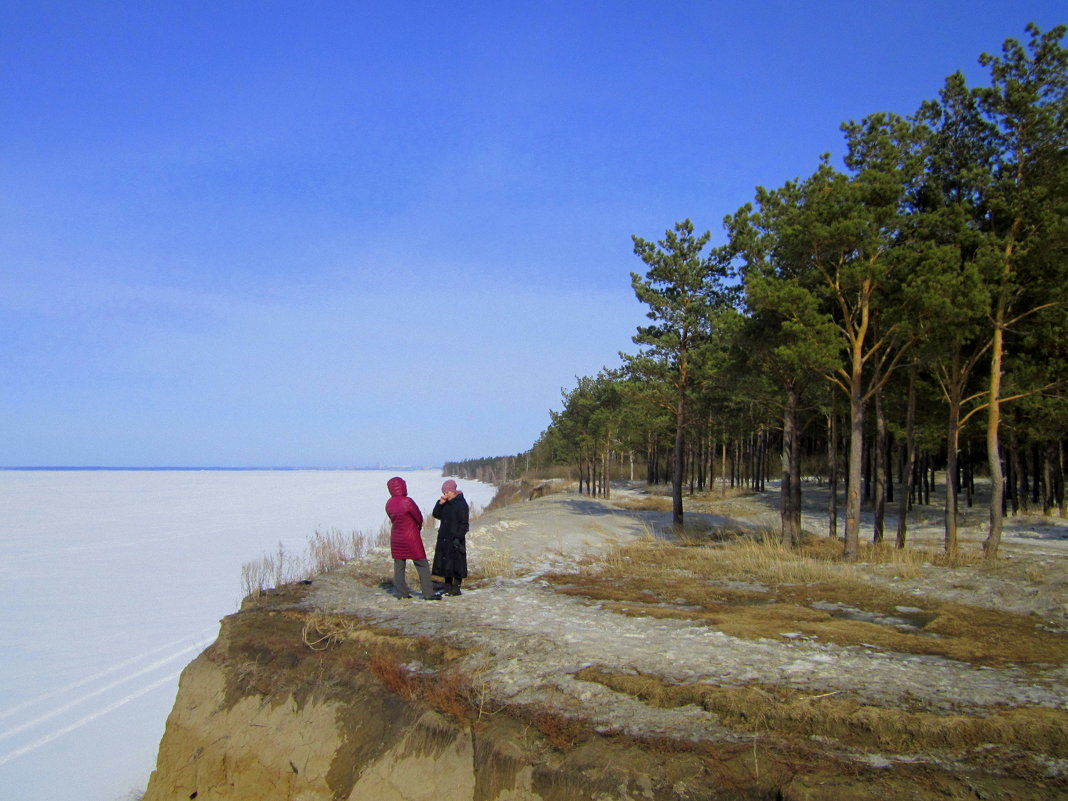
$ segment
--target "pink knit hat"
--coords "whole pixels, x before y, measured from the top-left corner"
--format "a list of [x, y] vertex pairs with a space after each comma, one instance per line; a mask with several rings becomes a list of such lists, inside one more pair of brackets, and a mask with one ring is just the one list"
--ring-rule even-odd
[[448, 478], [442, 485], [441, 490], [443, 494], [449, 492], [458, 492], [457, 483], [453, 480]]

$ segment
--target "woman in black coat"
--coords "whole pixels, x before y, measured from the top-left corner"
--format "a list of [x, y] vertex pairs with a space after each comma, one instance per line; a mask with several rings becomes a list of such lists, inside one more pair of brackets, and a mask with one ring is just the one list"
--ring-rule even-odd
[[445, 580], [445, 594], [460, 596], [462, 579], [467, 576], [466, 542], [465, 538], [469, 528], [469, 506], [453, 480], [449, 479], [442, 484], [442, 495], [434, 507], [431, 515], [440, 521], [438, 529], [434, 558], [431, 572]]

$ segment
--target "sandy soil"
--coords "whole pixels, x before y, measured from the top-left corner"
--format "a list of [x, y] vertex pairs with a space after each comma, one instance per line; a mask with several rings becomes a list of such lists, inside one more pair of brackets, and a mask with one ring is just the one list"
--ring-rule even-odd
[[[930, 656], [893, 653], [873, 646], [842, 646], [811, 639], [741, 639], [693, 621], [623, 616], [597, 602], [556, 592], [544, 575], [570, 567], [585, 554], [603, 552], [619, 544], [663, 534], [668, 522], [666, 512], [625, 511], [601, 500], [560, 493], [487, 513], [474, 522], [468, 538], [471, 570], [506, 575], [478, 581], [460, 597], [433, 602], [397, 599], [381, 582], [392, 570], [388, 553], [378, 552], [315, 580], [307, 605], [321, 611], [347, 613], [415, 636], [425, 635], [470, 649], [463, 667], [478, 678], [488, 696], [514, 703], [551, 703], [556, 710], [592, 721], [599, 729], [695, 740], [745, 741], [748, 736], [723, 726], [717, 716], [694, 704], [664, 710], [573, 675], [590, 665], [659, 676], [672, 683], [707, 682], [721, 686], [774, 685], [820, 697], [833, 693], [878, 706], [919, 708], [938, 713], [982, 714], [994, 706], [1068, 709], [1068, 669], [1063, 665], [989, 667]], [[1047, 630], [1068, 633], [1068, 520], [1040, 518], [1011, 518], [1006, 524], [1002, 554], [997, 571], [926, 566], [906, 581], [875, 565], [868, 568], [870, 580], [913, 596], [918, 611], [927, 599], [940, 598], [982, 607], [1037, 613]], [[757, 528], [778, 525], [777, 495], [769, 493], [689, 506], [689, 515], [715, 524]], [[915, 512], [909, 542], [936, 546], [942, 539], [940, 511], [932, 508]], [[984, 509], [965, 510], [961, 530], [961, 548], [977, 551], [984, 536]], [[852, 756], [871, 765], [930, 759], [946, 769], [947, 755], [877, 754], [859, 751]], [[807, 492], [804, 528], [823, 535], [827, 524], [818, 487]], [[1040, 770], [1051, 776], [1068, 776], [1068, 762], [1046, 758]], [[645, 492], [637, 486], [615, 491], [615, 498]], [[896, 521], [889, 520], [887, 537], [892, 538]]]

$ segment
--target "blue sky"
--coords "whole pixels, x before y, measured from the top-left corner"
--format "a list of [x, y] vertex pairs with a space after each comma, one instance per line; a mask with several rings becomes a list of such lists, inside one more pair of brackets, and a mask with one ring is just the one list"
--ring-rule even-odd
[[654, 240], [684, 217], [722, 239], [721, 219], [752, 198], [754, 189], [810, 173], [823, 152], [841, 155], [840, 123], [879, 111], [912, 112], [959, 68], [976, 84], [987, 80], [976, 59], [1035, 21], [1045, 30], [1068, 19], [1064, 1], [788, 2], [356, 2], [60, 2], [39, 1], [5, 6], [0, 49], [0, 465], [362, 466], [416, 464], [521, 451], [533, 443], [575, 378], [615, 364], [644, 318], [628, 277], [644, 267], [632, 251], [631, 234]]

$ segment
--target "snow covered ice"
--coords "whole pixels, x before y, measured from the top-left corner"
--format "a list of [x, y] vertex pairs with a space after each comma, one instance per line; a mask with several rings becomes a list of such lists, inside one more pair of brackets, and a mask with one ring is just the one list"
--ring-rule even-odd
[[[406, 478], [411, 496], [428, 512], [439, 494], [441, 476], [438, 470], [132, 471], [0, 471], [0, 649], [0, 782], [4, 797], [24, 801], [51, 801], [76, 795], [86, 801], [116, 801], [145, 786], [175, 693], [180, 670], [217, 636], [218, 619], [237, 610], [241, 594], [241, 565], [283, 547], [287, 553], [301, 554], [315, 529], [376, 532], [385, 520], [386, 480], [396, 473]], [[481, 507], [493, 497], [493, 486], [464, 481], [460, 484], [469, 500]]]

